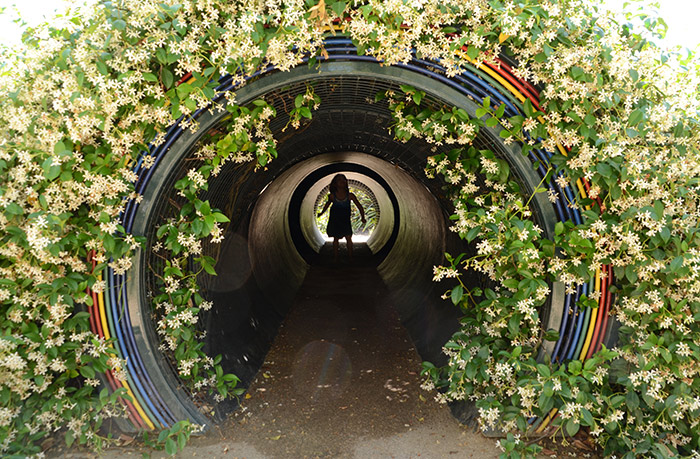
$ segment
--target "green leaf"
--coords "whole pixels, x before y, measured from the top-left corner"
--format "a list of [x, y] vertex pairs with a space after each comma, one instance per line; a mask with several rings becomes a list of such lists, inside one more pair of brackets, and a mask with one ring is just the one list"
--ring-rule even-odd
[[216, 222], [221, 222], [223, 223], [230, 222], [230, 219], [225, 216], [224, 214], [217, 212], [216, 212], [212, 214]]
[[185, 447], [188, 439], [188, 436], [184, 433], [182, 433], [177, 436], [178, 450], [180, 451], [184, 450]]
[[503, 280], [500, 282], [504, 285], [503, 286], [511, 290], [516, 290], [518, 287], [519, 283], [518, 279], [508, 278]]
[[165, 452], [169, 455], [174, 456], [177, 452], [178, 451], [177, 444], [172, 438], [168, 438], [165, 443]]
[[464, 291], [462, 285], [456, 285], [452, 290], [451, 295], [451, 299], [454, 305], [457, 305], [462, 299], [464, 295]]
[[489, 127], [495, 127], [498, 123], [499, 122], [497, 118], [491, 117], [485, 121], [486, 126]]
[[596, 169], [602, 176], [606, 178], [610, 178], [612, 175], [612, 168], [606, 163], [601, 162], [596, 165]]
[[629, 121], [629, 125], [632, 126], [637, 126], [644, 118], [644, 111], [641, 109], [637, 109], [630, 114]]
[[96, 374], [94, 369], [90, 366], [84, 366], [80, 368], [80, 372], [83, 377], [88, 378], [94, 378]]
[[679, 256], [674, 258], [671, 262], [669, 266], [670, 271], [673, 272], [677, 272], [683, 265], [684, 260], [682, 256]]
[[573, 436], [579, 431], [580, 427], [580, 425], [572, 419], [569, 419], [566, 424], [566, 429], [567, 433], [569, 436]]
[[629, 69], [629, 74], [633, 82], [636, 82], [639, 78], [639, 72], [634, 69]]
[[158, 239], [160, 239], [165, 233], [169, 231], [170, 227], [167, 225], [163, 225], [159, 227], [156, 234]]
[[159, 48], [155, 53], [155, 55], [159, 63], [163, 64], [167, 64], [167, 53], [165, 49], [163, 48]]
[[594, 426], [595, 422], [592, 415], [590, 411], [582, 407], [581, 412], [583, 420], [583, 424], [587, 426]]
[[6, 206], [5, 211], [8, 214], [14, 216], [18, 216], [23, 214], [24, 212], [22, 208], [17, 204], [13, 202]]
[[75, 440], [75, 438], [72, 430], [68, 430], [65, 435], [65, 440], [66, 446], [70, 447], [74, 442]]
[[501, 104], [497, 110], [496, 111], [494, 116], [499, 119], [503, 117], [505, 112], [505, 108], [506, 108], [505, 104]]
[[98, 71], [103, 75], [108, 75], [109, 73], [109, 71], [107, 65], [102, 61], [98, 60], [96, 64]]
[[54, 145], [54, 153], [59, 156], [66, 156], [72, 154], [72, 144], [69, 148], [64, 142], [60, 141]]
[[[60, 176], [61, 172], [61, 170], [60, 166], [56, 165], [50, 165], [49, 164], [48, 169], [44, 168], [44, 176], [49, 180], [54, 180]], [[47, 161], [52, 161], [50, 157]]]
[[416, 91], [413, 95], [413, 100], [416, 105], [420, 105], [421, 102], [424, 95], [425, 94], [421, 91]]
[[553, 386], [553, 382], [551, 380], [546, 382], [545, 383], [543, 387], [543, 393], [548, 397], [552, 397], [554, 394]]
[[477, 236], [480, 233], [481, 227], [477, 226], [478, 227], [471, 228], [467, 233], [465, 239], [469, 242], [473, 241]]
[[559, 331], [554, 329], [550, 329], [546, 331], [544, 335], [544, 339], [548, 341], [557, 341], [559, 338]]
[[560, 235], [564, 232], [565, 228], [565, 227], [564, 223], [560, 221], [561, 222], [557, 222], [555, 226], [555, 235]]
[[214, 227], [215, 223], [215, 219], [212, 215], [208, 215], [204, 218], [204, 222], [205, 228], [204, 235], [207, 236], [210, 234]]
[[170, 89], [172, 86], [174, 82], [174, 76], [172, 72], [168, 69], [166, 68], [162, 68], [161, 73], [162, 82], [166, 89]]
[[205, 258], [200, 258], [200, 263], [203, 268], [208, 274], [213, 275], [217, 275], [217, 274], [214, 268], [209, 263]]
[[571, 67], [571, 73], [573, 78], [577, 80], [581, 78], [580, 77], [584, 75], [584, 70], [580, 67], [576, 66], [572, 66], [574, 67]]
[[633, 411], [637, 408], [639, 407], [639, 403], [640, 401], [638, 396], [636, 392], [631, 390], [627, 392], [626, 399], [626, 404], [629, 411]]
[[671, 363], [672, 359], [672, 355], [671, 354], [668, 350], [664, 348], [660, 348], [659, 351], [661, 355], [666, 362], [667, 363]]
[[169, 433], [170, 433], [169, 430], [163, 430], [159, 433], [158, 438], [158, 443], [164, 443], [168, 437]]
[[568, 367], [568, 371], [572, 374], [577, 375], [581, 373], [582, 369], [582, 365], [581, 361], [577, 360], [573, 360], [569, 362]]
[[342, 18], [343, 14], [347, 7], [346, 2], [342, 1], [337, 1], [333, 3], [332, 2], [331, 7], [332, 11], [339, 17]]
[[183, 83], [178, 86], [176, 90], [178, 97], [182, 100], [186, 99], [188, 96], [193, 90], [194, 89], [191, 84], [187, 83]]
[[546, 413], [550, 412], [554, 405], [554, 401], [552, 397], [548, 397], [543, 393], [542, 392], [538, 400], [538, 404], [543, 413], [547, 414]]
[[519, 333], [520, 329], [521, 319], [520, 314], [513, 314], [515, 315], [511, 316], [508, 322], [508, 328], [509, 332], [513, 335], [517, 335]]
[[211, 207], [209, 201], [202, 201], [197, 210], [204, 216], [207, 216], [211, 214]]
[[196, 103], [193, 99], [189, 98], [188, 98], [184, 100], [184, 104], [188, 109], [192, 111], [196, 110]]
[[304, 117], [308, 119], [310, 119], [312, 118], [312, 114], [310, 109], [307, 107], [302, 107], [299, 109], [299, 113]]
[[507, 182], [510, 177], [510, 168], [508, 163], [504, 160], [498, 160], [499, 171], [499, 175], [498, 178], [500, 182], [505, 183]]

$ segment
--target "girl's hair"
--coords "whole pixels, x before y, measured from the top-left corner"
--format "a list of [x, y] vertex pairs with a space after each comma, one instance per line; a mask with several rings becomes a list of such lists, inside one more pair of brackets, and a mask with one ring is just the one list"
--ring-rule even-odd
[[333, 177], [333, 178], [329, 186], [329, 191], [335, 195], [339, 190], [340, 184], [339, 186], [339, 181], [344, 178], [344, 191], [348, 194], [349, 194], [349, 190], [347, 178], [342, 174], [338, 174]]

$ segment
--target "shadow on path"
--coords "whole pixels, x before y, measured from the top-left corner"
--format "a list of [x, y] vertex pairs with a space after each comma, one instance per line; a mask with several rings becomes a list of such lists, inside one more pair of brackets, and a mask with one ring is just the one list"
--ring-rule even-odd
[[355, 260], [349, 261], [343, 243], [338, 262], [333, 262], [331, 245], [327, 243], [308, 273], [260, 371], [242, 402], [241, 408], [219, 427], [220, 440], [230, 442], [231, 454], [243, 457], [460, 457], [496, 457], [492, 441], [466, 430], [452, 417], [448, 408], [433, 401], [431, 394], [421, 390], [421, 361], [389, 298], [389, 293], [381, 279], [366, 244], [355, 244]]

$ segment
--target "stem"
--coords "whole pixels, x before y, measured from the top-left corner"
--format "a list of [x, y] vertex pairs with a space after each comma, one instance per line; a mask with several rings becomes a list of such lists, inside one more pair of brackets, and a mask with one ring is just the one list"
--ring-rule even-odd
[[550, 164], [547, 169], [546, 173], [545, 174], [539, 183], [535, 188], [535, 189], [524, 206], [524, 208], [527, 208], [537, 192], [539, 191], [537, 191], [542, 185], [543, 184], [552, 168], [551, 164]]

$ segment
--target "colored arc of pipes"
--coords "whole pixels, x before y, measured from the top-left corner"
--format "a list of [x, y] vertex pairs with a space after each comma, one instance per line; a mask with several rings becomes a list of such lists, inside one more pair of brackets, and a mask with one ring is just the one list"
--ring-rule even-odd
[[[596, 270], [594, 291], [600, 295], [597, 308], [589, 308], [585, 313], [588, 318], [587, 323], [581, 322], [580, 327], [588, 330], [579, 337], [580, 342], [570, 344], [576, 348], [583, 342], [580, 353], [575, 357], [579, 360], [584, 360], [589, 358], [600, 349], [607, 329], [608, 319], [611, 302], [610, 286], [612, 282], [612, 270], [608, 264]], [[507, 90], [523, 103], [528, 98], [538, 110], [542, 111], [538, 98], [539, 94], [535, 89], [512, 74], [512, 69], [504, 61], [499, 61], [499, 67], [483, 63], [477, 64], [463, 51], [459, 53], [461, 57], [467, 60], [496, 80]], [[543, 419], [536, 431], [540, 433], [557, 417], [557, 409], [553, 408], [549, 414]], [[584, 198], [589, 197], [587, 192], [590, 188], [590, 183], [585, 179], [575, 181], [580, 196]], [[558, 144], [557, 147], [563, 155], [568, 156], [568, 150]], [[599, 198], [595, 198], [598, 204], [602, 208], [602, 204]], [[529, 86], [529, 90], [524, 89]]]
[[[560, 336], [552, 356], [552, 361], [562, 361], [569, 354], [580, 360], [588, 359], [600, 348], [607, 329], [611, 298], [612, 270], [607, 264], [596, 271], [593, 289], [600, 296], [597, 307], [577, 314], [585, 314], [581, 320], [575, 320], [575, 307], [583, 289], [578, 289], [577, 294], [567, 294], [566, 306], [560, 326]], [[506, 95], [517, 107], [511, 104], [507, 112], [514, 114], [522, 113], [522, 104], [528, 99], [538, 111], [542, 111], [537, 88], [516, 76], [511, 67], [506, 61], [498, 58], [498, 65], [476, 62], [467, 56], [466, 47], [456, 54], [473, 65], [473, 70], [465, 69], [458, 83], [449, 81], [450, 85], [467, 94], [477, 94], [491, 95], [501, 99]], [[167, 428], [175, 420], [155, 389], [151, 386], [147, 370], [142, 369], [133, 373], [128, 366], [128, 381], [119, 381], [110, 370], [105, 375], [106, 384], [113, 390], [124, 387], [131, 400], [123, 399], [130, 419], [134, 426], [141, 429]], [[126, 305], [126, 298], [122, 295], [111, 295], [112, 301], [102, 292], [87, 291], [93, 297], [93, 305], [89, 308], [91, 331], [106, 339], [116, 337], [116, 346], [109, 345], [132, 363], [140, 361], [137, 349], [128, 343], [120, 343], [120, 337], [133, 335]], [[175, 139], [183, 132], [179, 124], [182, 118], [167, 129], [166, 141], [160, 146], [151, 146], [132, 167], [138, 175], [137, 190], [143, 190], [150, 179], [152, 172]], [[352, 42], [345, 37], [336, 35], [326, 40], [339, 48], [329, 49], [329, 56], [319, 60], [347, 59], [377, 61], [367, 56], [358, 56]], [[588, 197], [589, 183], [585, 179], [561, 190], [562, 199], [575, 199], [575, 193], [584, 198]], [[401, 66], [415, 72], [434, 74], [434, 69], [441, 69], [439, 63], [415, 60]], [[556, 204], [555, 209], [560, 221], [571, 219], [580, 222], [580, 214], [576, 208], [570, 209], [561, 204]], [[139, 205], [131, 201], [122, 216], [127, 233]], [[107, 275], [105, 292], [112, 292], [121, 287], [121, 282], [115, 275]], [[216, 99], [222, 97], [224, 92], [233, 89], [229, 76], [221, 78]], [[555, 408], [542, 421], [537, 428], [540, 432], [558, 415]], [[149, 155], [155, 157], [155, 165], [146, 171], [141, 168], [142, 158]], [[547, 163], [551, 153], [538, 151], [536, 156], [530, 154], [533, 161], [540, 159]], [[186, 74], [176, 84], [180, 84], [193, 79], [192, 74]], [[561, 145], [557, 145], [558, 152], [568, 157], [568, 151]], [[270, 68], [257, 71], [254, 76], [266, 73]], [[115, 334], [111, 327], [120, 327], [121, 332]], [[603, 208], [600, 198], [596, 198], [599, 207]], [[200, 109], [193, 116], [197, 116], [206, 109]], [[354, 57], [346, 52], [355, 50]], [[547, 172], [540, 167], [540, 175]], [[118, 323], [113, 323], [112, 317], [117, 318]]]
[[[117, 379], [111, 369], [105, 372], [105, 378], [111, 390], [115, 391], [120, 388], [125, 388], [130, 399], [123, 398], [121, 399], [126, 407], [128, 417], [134, 426], [144, 429], [155, 429], [153, 423], [149, 420], [134, 394], [128, 382]], [[91, 331], [106, 340], [110, 339], [109, 328], [106, 319], [106, 314], [104, 296], [103, 292], [98, 293], [88, 288], [87, 292], [91, 296], [93, 303], [89, 308]], [[93, 265], [93, 270], [97, 264], [94, 258], [94, 251], [91, 251], [89, 257]], [[115, 350], [113, 343], [108, 343], [109, 348]], [[98, 277], [98, 281], [102, 281], [101, 273]]]
[[[587, 327], [588, 331], [585, 335], [583, 348], [577, 359], [583, 360], [592, 356], [600, 347], [605, 332], [601, 332], [603, 327], [607, 328], [607, 320], [601, 320], [609, 314], [610, 297], [608, 288], [611, 284], [611, 271], [607, 265], [595, 271], [595, 292], [601, 292], [598, 308], [592, 308], [590, 326]], [[459, 55], [495, 79], [507, 90], [522, 102], [529, 99], [538, 110], [542, 110], [537, 98], [538, 92], [532, 88], [533, 93], [524, 89], [528, 85], [511, 73], [511, 68], [504, 61], [499, 62], [501, 68], [483, 63], [477, 64], [462, 50]], [[591, 188], [589, 182], [585, 179], [576, 181], [576, 187], [583, 198], [588, 197], [587, 190]], [[562, 146], [558, 144], [557, 146], [561, 153], [568, 157], [568, 151]], [[601, 277], [605, 277], [605, 281], [601, 284]], [[597, 197], [597, 201], [600, 206], [600, 201]], [[524, 94], [515, 88], [520, 89]]]

